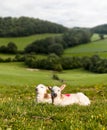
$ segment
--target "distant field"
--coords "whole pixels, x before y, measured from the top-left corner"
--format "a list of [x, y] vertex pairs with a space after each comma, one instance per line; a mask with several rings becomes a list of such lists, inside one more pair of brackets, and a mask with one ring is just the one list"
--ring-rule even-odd
[[66, 49], [64, 53], [65, 56], [89, 56], [97, 54], [103, 57], [107, 58], [107, 39], [103, 39], [105, 40], [94, 41], [96, 42], [91, 42], [87, 44], [83, 44], [72, 48]]
[[[40, 70], [37, 69], [33, 70], [28, 68], [23, 64], [25, 63], [0, 63], [0, 86], [18, 86], [31, 85], [35, 85], [39, 83], [44, 83], [48, 85], [61, 84], [61, 83], [52, 79], [53, 72], [52, 71]], [[97, 84], [103, 84], [107, 85], [107, 74], [97, 74], [91, 73], [82, 69], [76, 69], [74, 70], [68, 70], [61, 72], [63, 73], [58, 73], [59, 78], [63, 79], [68, 85], [73, 86], [79, 87], [82, 86], [93, 86]]]
[[46, 38], [48, 37], [60, 35], [61, 34], [54, 34], [48, 33], [50, 34], [41, 34], [29, 36], [24, 37], [10, 38], [0, 38], [0, 46], [5, 45], [6, 45], [10, 42], [13, 42], [17, 45], [18, 49], [19, 50], [23, 50], [26, 46], [34, 41]]
[[52, 83], [52, 72], [50, 71], [40, 70], [36, 70], [32, 71], [32, 69], [28, 69], [24, 64], [25, 63], [0, 63], [0, 86], [19, 86], [32, 85], [30, 86], [35, 85], [39, 83], [44, 83], [42, 82], [48, 83], [46, 84]]
[[93, 34], [92, 38], [91, 36], [91, 41], [95, 41], [99, 39], [100, 39], [98, 34]]

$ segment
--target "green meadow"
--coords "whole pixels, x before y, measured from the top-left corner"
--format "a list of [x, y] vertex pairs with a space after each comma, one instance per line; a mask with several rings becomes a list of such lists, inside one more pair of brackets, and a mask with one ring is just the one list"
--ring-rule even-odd
[[84, 44], [71, 48], [65, 50], [64, 55], [65, 56], [87, 56], [98, 55], [102, 57], [107, 58], [107, 39], [103, 39], [105, 40], [100, 40], [96, 41], [92, 40], [93, 41], [87, 44]]
[[64, 80], [65, 81], [63, 82], [68, 84], [68, 86], [75, 87], [88, 87], [93, 86], [99, 84], [107, 85], [107, 74], [98, 74], [92, 73], [82, 69], [65, 70], [65, 71], [59, 73], [57, 72], [52, 71], [35, 69], [27, 68], [28, 67], [23, 64], [25, 63], [21, 63], [16, 62], [12, 63], [0, 63], [0, 85], [3, 86], [8, 86], [6, 87], [13, 86], [24, 86], [28, 85], [32, 87], [40, 83], [45, 83], [47, 85], [55, 85], [57, 83], [59, 85], [61, 85], [62, 84], [58, 81], [52, 79], [54, 73], [57, 74], [60, 79]]
[[10, 42], [14, 42], [17, 46], [19, 51], [20, 50], [23, 50], [27, 45], [32, 43], [34, 41], [47, 38], [47, 37], [51, 37], [61, 35], [59, 34], [54, 34], [48, 33], [50, 34], [40, 34], [36, 35], [38, 34], [34, 35], [25, 37], [18, 37], [12, 38], [14, 37], [10, 38], [11, 37], [7, 38], [0, 38], [0, 46], [5, 45], [6, 45]]
[[[56, 72], [44, 70], [34, 69], [28, 68], [23, 62], [17, 63], [19, 62], [12, 62], [8, 63], [0, 63], [0, 130], [57, 130], [107, 130], [107, 74], [99, 74], [88, 72], [81, 68], [80, 69], [66, 70], [62, 72]], [[67, 85], [63, 93], [73, 93], [81, 91], [88, 96], [91, 101], [91, 106], [85, 106], [71, 105], [64, 107], [58, 106], [54, 106], [51, 104], [37, 104], [35, 101], [35, 86], [41, 83], [50, 86], [58, 85], [59, 87], [63, 82], [52, 79], [54, 73]], [[104, 57], [106, 57], [106, 49], [107, 45], [106, 44], [107, 40], [106, 39], [82, 45], [72, 48], [65, 50], [64, 56], [79, 56], [92, 55], [98, 53]], [[6, 58], [8, 55], [1, 54], [0, 56]], [[19, 49], [23, 48], [20, 43]], [[96, 41], [97, 36], [93, 37]], [[15, 55], [10, 55], [11, 58]], [[25, 45], [25, 43], [22, 44]]]

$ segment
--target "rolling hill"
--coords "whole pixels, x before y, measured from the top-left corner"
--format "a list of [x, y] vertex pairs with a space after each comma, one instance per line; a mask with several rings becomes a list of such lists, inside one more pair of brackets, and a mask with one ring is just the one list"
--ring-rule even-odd
[[4, 38], [0, 38], [0, 46], [5, 45], [6, 45], [10, 42], [14, 42], [18, 48], [18, 50], [23, 50], [26, 46], [34, 41], [47, 38], [48, 37], [52, 37], [61, 35], [62, 34], [58, 34], [54, 33], [55, 34], [51, 33], [46, 33], [48, 34], [38, 34], [30, 36], [20, 37], [14, 37]]
[[107, 58], [107, 39], [101, 40], [99, 39], [98, 35], [94, 35], [92, 39], [92, 42], [88, 43], [89, 44], [84, 44], [71, 48], [66, 49], [64, 53], [64, 56], [89, 56], [96, 55], [96, 54], [102, 57]]
[[46, 21], [38, 19], [27, 17], [23, 17], [25, 16], [17, 18], [9, 17], [0, 17], [0, 37], [17, 37], [28, 36], [36, 34], [51, 33], [62, 33], [66, 31], [67, 29], [67, 28], [59, 24], [48, 21]]

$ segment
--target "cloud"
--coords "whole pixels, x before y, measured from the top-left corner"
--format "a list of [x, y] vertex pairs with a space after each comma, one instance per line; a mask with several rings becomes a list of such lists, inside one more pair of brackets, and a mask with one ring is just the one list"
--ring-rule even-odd
[[17, 17], [22, 16], [27, 16], [47, 20], [61, 24], [62, 24], [69, 27], [80, 26], [84, 27], [88, 27], [97, 26], [95, 25], [106, 23], [107, 19], [107, 2], [106, 0], [100, 1], [102, 0], [38, 0], [40, 1], [32, 0], [21, 0], [23, 1], [15, 0], [0, 0], [0, 16], [4, 17], [7, 16]]

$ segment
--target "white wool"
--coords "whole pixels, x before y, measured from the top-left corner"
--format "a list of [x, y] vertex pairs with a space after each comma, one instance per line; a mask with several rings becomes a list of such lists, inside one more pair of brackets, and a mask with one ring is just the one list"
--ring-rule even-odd
[[63, 106], [75, 104], [81, 105], [85, 106], [90, 105], [90, 101], [88, 97], [81, 92], [80, 92], [73, 94], [61, 94], [61, 92], [64, 88], [66, 86], [60, 86], [62, 87], [53, 86], [55, 87], [51, 88], [51, 94], [53, 98], [52, 101], [53, 99], [53, 104], [55, 105], [59, 105]]
[[47, 92], [48, 88], [44, 85], [43, 84], [39, 84], [36, 88], [36, 102], [39, 103], [52, 103], [51, 94], [48, 94]]

